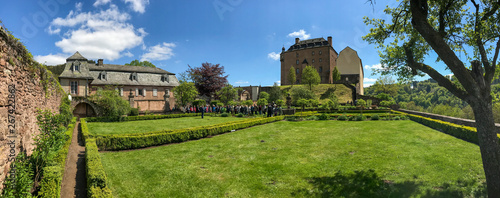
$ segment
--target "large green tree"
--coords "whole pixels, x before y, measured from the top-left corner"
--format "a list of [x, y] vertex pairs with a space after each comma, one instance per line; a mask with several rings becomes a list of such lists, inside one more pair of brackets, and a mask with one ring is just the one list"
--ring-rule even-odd
[[295, 85], [296, 79], [295, 68], [292, 66], [289, 71], [288, 76], [288, 83], [293, 86], [294, 83]]
[[238, 90], [233, 87], [232, 85], [228, 84], [225, 85], [217, 94], [221, 102], [227, 105], [229, 101], [233, 101], [237, 98], [238, 94]]
[[276, 101], [283, 98], [282, 93], [281, 95], [281, 90], [277, 83], [274, 83], [273, 87], [269, 90], [269, 101], [273, 102], [277, 102]]
[[148, 61], [144, 61], [134, 60], [129, 63], [124, 64], [126, 65], [131, 66], [138, 66], [151, 67], [155, 68], [156, 66], [150, 62]]
[[108, 116], [113, 117], [125, 115], [129, 113], [130, 111], [130, 105], [128, 101], [123, 99], [119, 94], [119, 92], [115, 90], [110, 87], [105, 87], [107, 88], [97, 90], [96, 94], [91, 95], [89, 98], [91, 101], [95, 103], [102, 108], [103, 112], [102, 111], [103, 116]]
[[303, 71], [301, 83], [304, 84], [308, 85], [310, 90], [312, 90], [313, 85], [315, 85], [319, 84], [321, 79], [318, 72], [317, 71], [314, 67], [310, 66], [306, 66]]
[[194, 101], [195, 98], [198, 94], [198, 92], [193, 82], [188, 82], [182, 81], [179, 86], [175, 87], [173, 90], [176, 101], [176, 102], [182, 106], [185, 106], [190, 103]]
[[389, 76], [382, 76], [378, 78], [374, 84], [375, 85], [372, 85], [375, 90], [375, 95], [380, 93], [384, 93], [394, 97], [397, 95], [398, 91], [398, 87], [395, 80], [394, 80]]
[[[500, 49], [500, 30], [498, 25], [500, 18], [500, 2], [489, 0], [403, 0], [394, 8], [389, 7], [385, 9], [385, 13], [393, 18], [389, 20], [365, 18], [365, 23], [372, 27], [369, 34], [363, 38], [367, 41], [379, 46], [382, 66], [381, 74], [396, 74], [402, 79], [410, 79], [416, 75], [425, 73], [438, 82], [440, 86], [444, 87], [459, 98], [467, 102], [472, 108], [474, 112], [478, 134], [478, 138], [486, 179], [489, 197], [500, 197], [500, 147], [497, 135], [498, 130], [495, 126], [492, 109], [491, 83], [498, 68], [497, 61]], [[443, 62], [458, 80], [453, 81], [443, 75], [425, 61], [430, 53], [436, 53], [439, 61]]]

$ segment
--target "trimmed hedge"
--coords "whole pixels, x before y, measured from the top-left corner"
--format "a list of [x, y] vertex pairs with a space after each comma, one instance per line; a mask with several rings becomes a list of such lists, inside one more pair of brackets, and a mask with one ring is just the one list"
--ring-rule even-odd
[[86, 174], [87, 178], [87, 189], [88, 197], [94, 198], [101, 197], [107, 197], [112, 198], [112, 194], [111, 190], [107, 187], [107, 177], [101, 162], [101, 160], [96, 143], [94, 139], [90, 138], [86, 140], [85, 147]]
[[92, 137], [90, 133], [89, 132], [87, 124], [87, 119], [89, 118], [81, 118], [80, 120], [80, 124], [81, 128], [83, 141], [86, 142], [87, 140], [88, 139]]
[[[117, 117], [90, 117], [86, 118], [87, 123], [88, 122], [114, 122], [131, 121], [146, 120], [167, 119], [173, 118], [190, 117], [194, 117], [201, 116], [201, 113], [186, 113], [182, 114], [178, 114], [158, 115], [151, 115], [137, 116]], [[208, 116], [214, 114], [212, 113], [206, 113], [203, 115]]]
[[106, 135], [96, 136], [96, 143], [100, 150], [117, 150], [134, 149], [172, 143], [176, 143], [203, 138], [208, 136], [220, 134], [235, 130], [276, 121], [283, 120], [285, 116], [275, 116], [277, 117], [248, 119], [240, 121], [236, 121], [208, 126], [203, 126], [184, 129], [166, 130], [143, 133], [116, 135]]
[[[422, 124], [450, 135], [469, 142], [473, 143], [478, 144], [478, 139], [477, 130], [475, 127], [471, 127], [462, 125], [459, 125], [434, 119], [412, 114], [407, 114], [406, 116], [411, 120]], [[500, 134], [496, 134], [499, 139], [500, 142]]]
[[61, 184], [65, 167], [68, 150], [72, 140], [72, 137], [77, 117], [73, 117], [65, 133], [67, 138], [64, 145], [58, 152], [51, 163], [43, 169], [43, 177], [41, 181], [40, 186], [39, 197], [52, 197], [59, 198], [61, 193]]

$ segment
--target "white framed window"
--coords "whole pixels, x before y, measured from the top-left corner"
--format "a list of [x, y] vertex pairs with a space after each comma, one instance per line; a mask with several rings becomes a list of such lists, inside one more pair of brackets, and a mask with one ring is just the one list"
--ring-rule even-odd
[[70, 93], [73, 94], [78, 94], [78, 81], [71, 81], [70, 84]]
[[157, 89], [153, 89], [153, 96], [155, 96], [156, 98], [157, 94]]
[[139, 89], [137, 87], [135, 90], [136, 94], [134, 95], [137, 96], [139, 95]]
[[120, 88], [120, 96], [123, 96], [124, 93], [123, 90], [124, 92], [123, 88]]
[[143, 88], [143, 92], [142, 96], [144, 96], [145, 98], [146, 94], [146, 88]]

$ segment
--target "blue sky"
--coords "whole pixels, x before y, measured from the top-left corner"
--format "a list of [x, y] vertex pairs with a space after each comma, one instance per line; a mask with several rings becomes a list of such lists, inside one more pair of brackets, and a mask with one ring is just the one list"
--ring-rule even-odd
[[[356, 50], [362, 60], [365, 73], [365, 87], [373, 83], [379, 75], [372, 75], [372, 68], [379, 66], [379, 57], [374, 45], [370, 45], [360, 38], [370, 31], [362, 21], [363, 16], [389, 19], [382, 13], [386, 5], [395, 6], [397, 1], [378, 1], [374, 7], [364, 0], [346, 1], [319, 0], [315, 1], [293, 0], [277, 0], [273, 1], [257, 0], [105, 0], [80, 1], [60, 0], [18, 0], [5, 2], [0, 8], [0, 19], [7, 28], [26, 45], [37, 61], [51, 65], [64, 63], [66, 58], [78, 51], [87, 58], [96, 60], [102, 57], [107, 64], [125, 64], [135, 59], [148, 61], [165, 70], [175, 73], [185, 72], [189, 66], [198, 67], [204, 62], [218, 63], [224, 66], [230, 83], [237, 86], [259, 85], [266, 86], [280, 81], [280, 63], [276, 55], [280, 53], [282, 47], [288, 48], [294, 41], [295, 36], [303, 39], [333, 36], [333, 48], [338, 52], [348, 46]], [[443, 75], [448, 73], [439, 68]]]

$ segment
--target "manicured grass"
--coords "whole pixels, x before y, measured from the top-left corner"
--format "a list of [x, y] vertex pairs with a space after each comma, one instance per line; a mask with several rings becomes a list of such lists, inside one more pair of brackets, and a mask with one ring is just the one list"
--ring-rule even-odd
[[122, 134], [140, 133], [144, 132], [157, 131], [167, 129], [175, 129], [188, 128], [192, 127], [210, 125], [227, 122], [245, 119], [246, 118], [228, 117], [217, 117], [205, 116], [202, 120], [201, 117], [194, 117], [174, 118], [170, 119], [148, 120], [135, 121], [123, 122], [90, 122], [86, 124], [88, 124], [89, 132], [95, 134], [99, 135]]
[[478, 146], [447, 135], [411, 121], [313, 121], [291, 122], [283, 121], [255, 127], [205, 139], [147, 149], [123, 152], [111, 152], [101, 153], [102, 161], [115, 197], [308, 197], [459, 197], [484, 195], [484, 174]]

